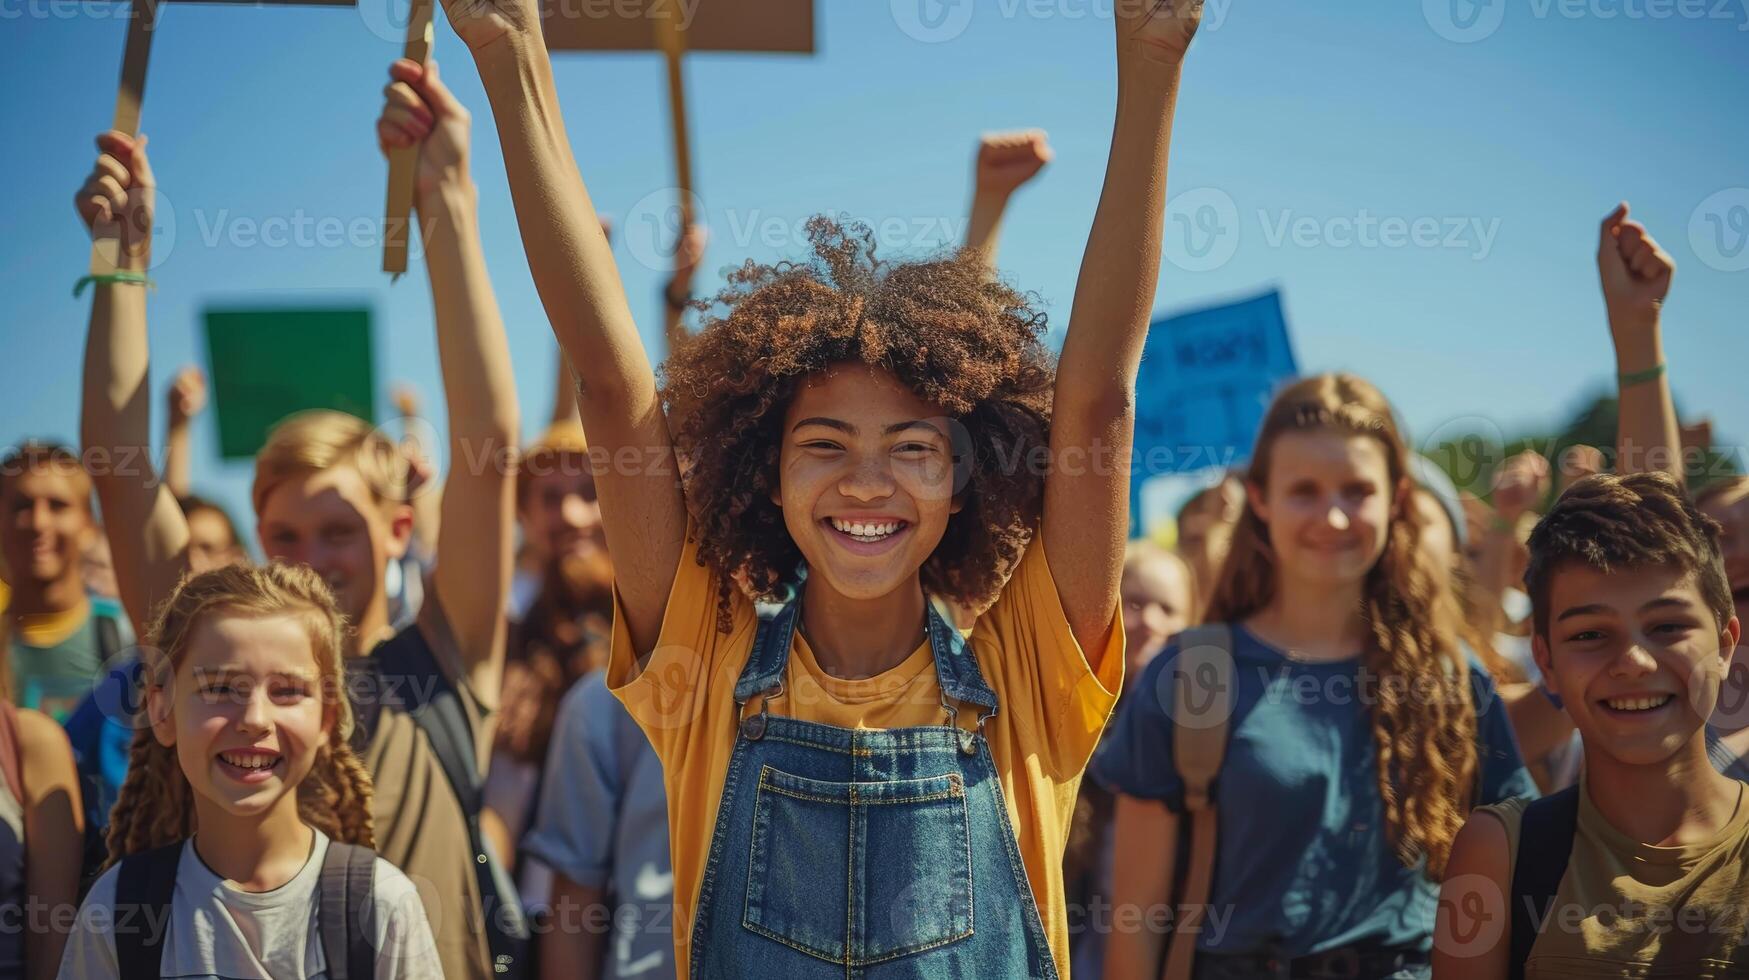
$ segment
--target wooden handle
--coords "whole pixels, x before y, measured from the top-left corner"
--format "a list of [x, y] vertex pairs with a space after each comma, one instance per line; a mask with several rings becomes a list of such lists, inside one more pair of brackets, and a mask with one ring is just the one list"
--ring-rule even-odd
[[[131, 136], [138, 136], [152, 36], [156, 27], [158, 0], [133, 0], [130, 11], [128, 32], [112, 128]], [[109, 275], [121, 270], [121, 238], [108, 236], [94, 239], [91, 252], [89, 270], [91, 275]]]
[[664, 54], [667, 72], [678, 201], [682, 218], [680, 234], [684, 235], [686, 228], [694, 222], [692, 210], [692, 177], [682, 60], [686, 45], [685, 33], [674, 16], [661, 16], [652, 18], [657, 44]]
[[[415, 186], [419, 146], [391, 149], [388, 156], [389, 167], [384, 232], [383, 271], [397, 276], [407, 271], [408, 241]], [[424, 65], [428, 60], [433, 37], [433, 0], [413, 0], [409, 15], [408, 33], [404, 53], [405, 58]]]

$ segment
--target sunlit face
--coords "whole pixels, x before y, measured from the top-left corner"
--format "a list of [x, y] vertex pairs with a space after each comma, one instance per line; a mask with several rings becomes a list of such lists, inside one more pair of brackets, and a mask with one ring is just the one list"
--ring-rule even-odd
[[1718, 701], [1719, 690], [1740, 631], [1735, 617], [1722, 627], [1707, 607], [1693, 575], [1669, 566], [1618, 569], [1607, 574], [1576, 562], [1557, 567], [1550, 582], [1548, 635], [1533, 637], [1533, 650], [1546, 682], [1560, 696], [1586, 744], [1586, 753], [1603, 752], [1624, 765], [1656, 765], [1668, 759], [1693, 738]]
[[1731, 587], [1737, 617], [1741, 621], [1749, 621], [1749, 481], [1737, 489], [1715, 496], [1701, 509], [1702, 513], [1720, 523], [1722, 530], [1719, 541], [1727, 577]]
[[4, 480], [4, 494], [0, 501], [0, 512], [4, 517], [0, 538], [9, 572], [17, 582], [33, 581], [42, 585], [80, 577], [84, 552], [90, 547], [95, 536], [88, 501], [82, 498], [85, 483], [62, 467], [38, 465]]
[[244, 556], [228, 522], [221, 514], [205, 507], [192, 510], [187, 516], [189, 535], [188, 560], [190, 571], [196, 574], [243, 560]]
[[359, 623], [382, 593], [387, 561], [403, 556], [411, 529], [411, 511], [403, 505], [388, 513], [374, 498], [362, 475], [352, 466], [334, 466], [316, 473], [286, 477], [270, 490], [258, 516], [258, 533], [266, 557], [308, 566], [327, 582], [343, 612], [353, 624]]
[[326, 707], [308, 625], [292, 615], [248, 616], [217, 612], [195, 625], [171, 686], [148, 689], [148, 705], [154, 733], [160, 742], [175, 749], [180, 766], [196, 796], [238, 817], [260, 816], [283, 804], [295, 806], [295, 788], [314, 765], [318, 750], [326, 745], [337, 713]]
[[941, 407], [922, 400], [887, 371], [859, 363], [839, 365], [801, 382], [785, 413], [779, 482], [772, 499], [782, 507], [786, 527], [808, 563], [811, 584], [816, 576], [846, 599], [877, 599], [915, 581], [918, 572], [943, 537], [950, 515], [957, 511], [950, 423]]
[[1385, 550], [1397, 492], [1391, 483], [1386, 450], [1377, 438], [1328, 430], [1286, 432], [1275, 439], [1270, 450], [1268, 488], [1246, 484], [1251, 506], [1268, 528], [1269, 543], [1275, 555], [1278, 575], [1321, 589], [1358, 586]]
[[1194, 613], [1191, 607], [1191, 583], [1185, 563], [1170, 554], [1146, 554], [1126, 564], [1120, 586], [1126, 646], [1126, 683], [1140, 676], [1142, 668], [1159, 653], [1169, 639], [1189, 626]]
[[523, 497], [520, 515], [524, 539], [544, 562], [584, 555], [604, 546], [600, 509], [596, 494], [596, 485], [586, 458], [567, 458], [544, 471], [528, 476], [522, 490]]

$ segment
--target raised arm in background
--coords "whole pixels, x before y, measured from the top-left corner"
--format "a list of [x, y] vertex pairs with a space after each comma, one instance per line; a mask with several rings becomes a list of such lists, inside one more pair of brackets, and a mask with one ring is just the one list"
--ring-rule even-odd
[[967, 227], [965, 247], [979, 250], [986, 266], [995, 269], [1002, 218], [1010, 198], [1015, 191], [1034, 177], [1054, 157], [1044, 130], [1033, 129], [1016, 132], [990, 133], [981, 137], [976, 157], [974, 193]]
[[1647, 232], [1643, 225], [1628, 218], [1629, 207], [1624, 201], [1603, 221], [1598, 250], [1600, 279], [1615, 354], [1619, 388], [1617, 473], [1656, 471], [1670, 473], [1680, 484], [1685, 482], [1680, 434], [1664, 360], [1661, 338], [1661, 311], [1675, 271], [1674, 261]]
[[[151, 611], [170, 594], [187, 567], [188, 525], [168, 485], [158, 478], [151, 461], [146, 285], [135, 282], [95, 282], [83, 369], [81, 435], [86, 463], [100, 502], [120, 596], [138, 635], [144, 636]], [[112, 131], [99, 136], [97, 166], [75, 197], [75, 206], [96, 241], [119, 240], [121, 271], [143, 276], [149, 268], [155, 182], [146, 152], [146, 139]]]
[[166, 397], [168, 415], [164, 459], [164, 480], [177, 500], [182, 500], [192, 493], [192, 472], [190, 427], [192, 420], [204, 410], [207, 400], [207, 385], [204, 371], [190, 364], [179, 371], [170, 388]]
[[664, 334], [667, 352], [671, 354], [687, 341], [689, 335], [685, 321], [686, 305], [691, 300], [692, 280], [709, 240], [706, 229], [699, 225], [690, 225], [684, 230], [676, 247], [674, 268], [663, 292], [664, 310]]
[[448, 419], [450, 467], [443, 488], [433, 584], [458, 642], [475, 695], [488, 710], [497, 704], [506, 646], [505, 611], [513, 564], [515, 466], [511, 465], [519, 431], [519, 416], [508, 345], [480, 245], [476, 190], [468, 167], [470, 115], [440, 80], [437, 65], [401, 60], [391, 65], [387, 102], [377, 128], [382, 150], [420, 145], [415, 197], [432, 294]]
[[686, 532], [686, 512], [655, 375], [630, 312], [614, 260], [573, 157], [562, 118], [535, 0], [444, 0], [450, 22], [472, 51], [496, 121], [526, 257], [550, 323], [580, 382], [579, 409], [592, 449], [615, 461], [637, 457], [635, 464], [599, 467], [596, 478], [608, 548], [614, 559], [616, 585], [635, 647], [646, 654], [654, 647]]
[[1120, 4], [1116, 18], [1118, 57], [1116, 118], [1104, 186], [1084, 255], [1057, 372], [1050, 439], [1052, 466], [1045, 479], [1042, 539], [1068, 624], [1084, 650], [1102, 649], [1116, 612], [1129, 513], [1129, 466], [1135, 418], [1135, 383], [1153, 306], [1161, 255], [1168, 154], [1183, 58], [1200, 21], [1202, 0], [1161, 0], [1141, 10]]

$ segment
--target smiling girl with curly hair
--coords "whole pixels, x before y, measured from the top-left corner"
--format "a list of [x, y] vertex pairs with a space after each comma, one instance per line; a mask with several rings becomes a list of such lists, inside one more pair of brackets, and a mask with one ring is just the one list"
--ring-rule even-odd
[[[1183, 57], [1201, 15], [1196, 0], [1118, 5], [1118, 105], [1111, 154], [1060, 358], [1054, 367], [1041, 341], [1045, 321], [1021, 294], [989, 280], [979, 252], [893, 265], [877, 259], [866, 228], [814, 220], [806, 262], [742, 266], [717, 299], [721, 310], [676, 357], [659, 391], [598, 221], [570, 154], [534, 0], [445, 0], [451, 22], [473, 51], [496, 117], [530, 267], [558, 339], [580, 380], [579, 405], [594, 457], [604, 527], [616, 570], [616, 621], [607, 681], [644, 729], [665, 767], [669, 800], [680, 976], [1055, 977], [1068, 973], [1061, 859], [1081, 774], [1110, 712], [1124, 669], [1117, 592], [1125, 537], [1135, 382], [1159, 269], [1168, 143]], [[952, 627], [942, 609], [987, 607], [967, 636]]]

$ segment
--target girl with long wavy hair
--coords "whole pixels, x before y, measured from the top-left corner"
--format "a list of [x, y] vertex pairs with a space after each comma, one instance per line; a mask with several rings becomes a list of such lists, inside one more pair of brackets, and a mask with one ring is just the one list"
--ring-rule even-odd
[[[325, 931], [367, 922], [363, 940], [373, 952], [366, 976], [424, 978], [439, 970], [433, 938], [417, 893], [407, 876], [368, 850], [373, 842], [370, 777], [349, 743], [353, 722], [342, 673], [343, 619], [326, 584], [309, 568], [276, 563], [264, 566], [230, 565], [187, 578], [159, 610], [145, 645], [145, 725], [136, 732], [129, 769], [108, 829], [112, 863], [85, 900], [62, 962], [61, 976], [92, 978], [133, 976], [142, 957], [156, 956], [150, 976], [326, 977], [341, 970], [328, 951], [343, 948]], [[325, 881], [334, 871], [331, 853], [347, 857], [342, 873], [369, 877], [370, 911], [349, 908], [333, 917], [325, 907]], [[167, 917], [139, 916], [139, 906], [152, 906], [129, 883], [142, 868], [154, 869], [168, 896]]]
[[[1326, 374], [1299, 381], [1280, 392], [1265, 418], [1245, 481], [1247, 504], [1205, 618], [1228, 629], [1233, 670], [1225, 759], [1214, 785], [1219, 839], [1207, 912], [1195, 941], [1198, 979], [1267, 975], [1425, 977], [1438, 885], [1455, 836], [1472, 806], [1535, 792], [1488, 674], [1462, 652], [1438, 573], [1422, 543], [1423, 519], [1412, 504], [1408, 454], [1388, 403], [1373, 385], [1347, 374]], [[1094, 764], [1095, 774], [1119, 793], [1114, 907], [1166, 908], [1174, 901], [1184, 784], [1174, 766], [1173, 673], [1179, 650], [1175, 643], [1148, 665]], [[1117, 928], [1109, 941], [1106, 977], [1158, 977], [1168, 932]]]

